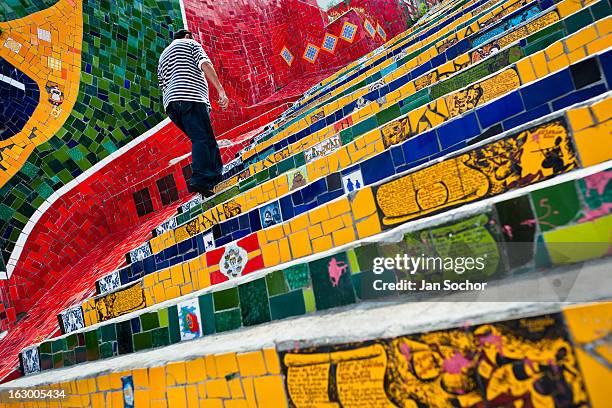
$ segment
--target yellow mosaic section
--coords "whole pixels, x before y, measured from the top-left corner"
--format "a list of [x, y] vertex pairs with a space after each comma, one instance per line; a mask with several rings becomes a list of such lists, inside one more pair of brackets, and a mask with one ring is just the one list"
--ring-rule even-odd
[[[407, 116], [389, 123], [381, 128], [372, 130], [327, 156], [308, 163], [306, 169], [308, 180], [312, 181], [352, 165], [383, 151], [387, 147], [401, 142], [415, 135], [517, 88], [522, 84], [529, 83], [565, 67], [576, 60], [570, 60], [569, 55], [580, 55], [584, 57], [605, 49], [611, 41], [612, 17], [609, 17], [554, 43], [544, 50], [522, 59], [516, 65], [516, 69], [507, 69], [488, 79], [479, 82], [467, 88], [443, 97], [411, 112]], [[290, 191], [291, 173], [281, 175], [249, 190], [205, 212], [186, 224], [152, 239], [151, 245], [154, 254], [175, 244], [207, 230], [216, 224], [284, 195]], [[250, 174], [254, 174], [281, 161], [285, 158], [303, 151], [334, 136], [334, 129], [331, 125], [290, 145], [281, 152], [249, 167]], [[373, 103], [352, 115], [355, 121], [362, 121], [393, 103], [389, 101], [381, 106]], [[399, 100], [415, 91], [414, 81], [395, 91], [399, 94], [395, 99]], [[235, 176], [217, 187], [222, 190], [238, 183], [241, 176]], [[609, 156], [604, 148], [596, 152], [602, 157]], [[570, 54], [557, 54], [565, 47], [571, 50]], [[601, 141], [607, 133], [591, 137]], [[588, 157], [585, 164], [591, 162]]]
[[[21, 132], [4, 141], [0, 141], [0, 188], [19, 171], [35, 148], [51, 138], [62, 126], [70, 114], [78, 97], [81, 67], [81, 58], [83, 30], [82, 9], [82, 0], [59, 0], [54, 6], [21, 19], [0, 23], [0, 56], [28, 76], [38, 84], [40, 93], [40, 102]], [[56, 98], [56, 104], [49, 102], [50, 98]], [[60, 91], [64, 96], [59, 96]]]
[[[608, 97], [590, 106], [569, 110], [566, 115], [570, 130], [566, 128], [558, 121], [521, 132], [517, 137], [502, 140], [480, 148], [478, 154], [473, 151], [433, 165], [376, 187], [363, 188], [350, 198], [345, 196], [282, 223], [257, 232], [265, 267], [274, 267], [287, 262], [333, 249], [379, 233], [386, 228], [463, 203], [502, 193], [510, 186], [522, 186], [553, 175], [553, 169], [541, 168], [542, 158], [539, 151], [552, 148], [559, 139], [566, 172], [579, 166], [576, 157], [567, 147], [572, 143], [571, 129], [577, 130], [578, 154], [589, 166], [612, 159], [612, 149], [602, 147], [601, 135], [610, 135], [612, 99]], [[144, 293], [147, 307], [211, 286], [210, 273], [219, 270], [218, 264], [208, 265], [204, 254], [189, 261], [148, 275], [138, 282]], [[99, 314], [96, 299], [88, 299], [82, 304], [86, 327], [97, 323]], [[330, 155], [316, 161], [324, 164], [332, 171], [338, 170], [340, 156], [350, 161], [349, 144], [341, 156]], [[359, 148], [367, 154], [383, 147], [383, 142], [378, 138]], [[521, 174], [501, 177], [505, 169], [511, 168], [514, 161], [520, 161]], [[481, 165], [481, 161], [493, 160], [497, 166]], [[512, 152], [505, 160], [499, 151]], [[250, 258], [259, 255], [259, 250], [249, 254]], [[439, 189], [442, 184], [446, 185], [447, 193]]]
[[275, 349], [264, 349], [245, 353], [230, 353], [200, 357], [192, 360], [175, 362], [159, 366], [110, 373], [68, 382], [38, 388], [65, 390], [67, 399], [51, 401], [22, 401], [8, 399], [8, 393], [0, 393], [0, 407], [6, 408], [19, 407], [23, 408], [34, 407], [63, 407], [124, 408], [124, 393], [122, 387], [122, 377], [132, 376], [134, 388], [134, 406], [140, 408], [182, 407], [229, 408], [279, 408], [287, 406], [286, 397], [279, 359]]

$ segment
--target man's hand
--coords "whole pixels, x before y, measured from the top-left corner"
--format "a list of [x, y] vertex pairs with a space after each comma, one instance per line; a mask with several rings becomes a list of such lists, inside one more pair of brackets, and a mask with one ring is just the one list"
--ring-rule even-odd
[[222, 89], [219, 93], [219, 97], [218, 102], [221, 108], [224, 110], [228, 107], [229, 103], [229, 100], [224, 90]]

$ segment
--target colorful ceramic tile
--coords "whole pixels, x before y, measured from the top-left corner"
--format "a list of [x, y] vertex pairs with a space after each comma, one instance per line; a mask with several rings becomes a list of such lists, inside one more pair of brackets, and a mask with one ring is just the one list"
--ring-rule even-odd
[[323, 310], [356, 302], [355, 301], [355, 295], [350, 276], [351, 276], [350, 266], [345, 253], [341, 253], [309, 262], [309, 267], [311, 275], [317, 310]]
[[24, 374], [28, 375], [37, 373], [41, 371], [39, 353], [38, 347], [34, 346], [23, 350], [20, 355], [21, 363], [23, 370]]
[[214, 236], [212, 231], [209, 232], [204, 234], [203, 234], [202, 238], [204, 243], [204, 250], [206, 251], [211, 250], [215, 248]]
[[231, 243], [226, 246], [219, 264], [220, 272], [228, 278], [235, 278], [241, 275], [248, 260], [248, 254], [246, 250], [235, 243]]
[[189, 340], [203, 336], [203, 330], [198, 299], [194, 298], [183, 302], [179, 302], [177, 306], [181, 340]]
[[129, 252], [128, 257], [129, 255], [129, 261], [133, 263], [139, 261], [143, 260], [148, 257], [152, 255], [151, 247], [150, 246], [149, 242], [145, 243], [139, 247]]
[[115, 271], [103, 277], [96, 282], [97, 287], [100, 294], [105, 294], [115, 290], [121, 286], [119, 271]]
[[337, 134], [309, 148], [304, 151], [304, 155], [307, 163], [308, 163], [318, 158], [326, 156], [335, 151], [339, 149], [341, 146], [340, 136]]
[[123, 402], [123, 408], [134, 408], [135, 398], [133, 379], [131, 375], [129, 376], [121, 377], [122, 386]]
[[70, 333], [77, 330], [81, 329], [85, 327], [83, 312], [81, 306], [70, 308], [62, 311], [58, 317], [60, 322], [62, 333]]
[[282, 223], [282, 217], [280, 208], [278, 200], [264, 206], [259, 208], [259, 212], [262, 228], [266, 228], [274, 225]]
[[343, 187], [346, 194], [357, 190], [364, 187], [364, 183], [362, 173], [360, 167], [354, 171], [348, 174], [342, 176]]
[[250, 326], [264, 323], [271, 320], [268, 299], [268, 295], [266, 285], [266, 281], [263, 277], [254, 281], [242, 284], [238, 288], [240, 300], [240, 307], [243, 326]]
[[287, 174], [289, 185], [289, 189], [292, 190], [303, 187], [307, 185], [309, 181], [306, 166], [301, 166], [297, 168], [288, 172]]

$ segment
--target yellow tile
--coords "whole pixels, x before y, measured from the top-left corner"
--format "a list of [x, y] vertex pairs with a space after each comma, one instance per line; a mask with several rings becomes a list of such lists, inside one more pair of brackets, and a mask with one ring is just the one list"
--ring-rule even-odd
[[353, 215], [355, 219], [359, 219], [367, 216], [375, 212], [376, 210], [372, 189], [370, 188], [364, 188], [366, 189], [359, 190], [353, 198], [351, 205]]
[[164, 366], [155, 367], [149, 368], [149, 387], [151, 392], [150, 399], [165, 399], [166, 387], [166, 367]]
[[109, 390], [110, 388], [110, 379], [108, 375], [101, 375], [103, 376], [98, 376], [97, 379], [98, 385], [97, 383], [98, 390], [103, 391]]
[[157, 276], [154, 272], [153, 274], [145, 275], [143, 282], [144, 287], [152, 287], [156, 282], [156, 278]]
[[319, 237], [323, 235], [323, 232], [320, 224], [316, 224], [318, 225], [314, 225], [308, 228], [308, 233], [311, 239], [313, 239]]
[[202, 383], [197, 384], [197, 387], [199, 398], [202, 399], [206, 398], [206, 390], [205, 383], [201, 382]]
[[254, 386], [259, 408], [277, 408], [286, 404], [286, 395], [285, 395], [283, 382], [281, 376], [266, 376], [264, 377], [258, 377], [254, 378]]
[[311, 245], [307, 230], [304, 230], [293, 233], [289, 236], [289, 241], [293, 258], [294, 259], [309, 255], [312, 253]]
[[144, 387], [148, 388], [149, 386], [148, 371], [145, 367], [140, 369], [134, 369], [132, 372], [134, 386], [135, 388], [140, 387]]
[[569, 59], [567, 55], [566, 54], [562, 54], [556, 58], [548, 63], [549, 71], [554, 72], [561, 70], [569, 65]]
[[268, 373], [273, 374], [280, 374], [280, 362], [278, 354], [274, 348], [267, 348], [263, 349], [263, 353]]
[[582, 108], [578, 108], [567, 111], [568, 118], [572, 128], [575, 131], [588, 127], [593, 125], [593, 120], [590, 111], [588, 107], [584, 107]]
[[517, 63], [517, 67], [521, 80], [522, 84], [528, 83], [535, 80], [536, 76], [534, 72], [529, 58], [524, 58]]
[[261, 351], [252, 351], [254, 352], [243, 353], [237, 354], [238, 364], [240, 371], [241, 377], [252, 376], [257, 376], [262, 375], [266, 373], [266, 369], [263, 355]]
[[122, 407], [123, 405], [123, 392], [121, 391], [116, 391], [111, 393], [111, 398], [113, 406], [114, 407]]
[[206, 386], [208, 397], [213, 398], [228, 398], [230, 395], [229, 390], [226, 379], [215, 379], [206, 381]]
[[188, 385], [185, 389], [187, 397], [187, 407], [198, 407], [199, 403], [198, 392], [197, 386], [195, 385]]
[[288, 238], [282, 238], [279, 242], [279, 250], [280, 254], [281, 262], [287, 262], [293, 259], [292, 258]]
[[559, 12], [561, 18], [564, 18], [577, 11], [581, 8], [581, 3], [574, 0], [565, 0], [557, 4], [557, 9]]
[[[89, 389], [87, 385], [87, 380], [85, 379], [81, 380], [77, 380], [76, 382], [77, 386], [77, 390], [78, 394], [84, 395], [89, 393]], [[96, 390], [91, 390], [94, 391]]]
[[147, 390], [135, 389], [134, 392], [134, 406], [145, 407], [149, 407], [150, 401], [150, 392]]
[[308, 218], [308, 214], [306, 213], [294, 218], [290, 222], [291, 228], [293, 232], [304, 230], [309, 226]]
[[596, 25], [597, 30], [600, 37], [602, 37], [612, 32], [612, 18], [608, 17], [604, 19], [597, 22]]
[[548, 60], [552, 60], [564, 53], [564, 47], [562, 42], [559, 41], [552, 44], [545, 49], [545, 53], [548, 59]]
[[279, 249], [279, 244], [276, 242], [271, 242], [260, 246], [262, 250], [262, 255], [264, 262], [264, 266], [267, 267], [277, 265], [281, 262], [281, 255]]
[[356, 237], [355, 236], [355, 232], [352, 226], [333, 232], [333, 238], [334, 246], [338, 246], [346, 244], [355, 241]]
[[321, 222], [330, 218], [329, 212], [327, 207], [328, 206], [324, 205], [319, 207], [312, 210], [308, 213], [311, 225], [317, 224]]
[[239, 399], [241, 400], [229, 400], [225, 401], [225, 408], [248, 408], [249, 406], [246, 400], [245, 400]]
[[534, 54], [530, 57], [531, 62], [535, 72], [538, 78], [542, 78], [548, 74], [548, 65], [545, 56], [543, 52], [539, 52]]
[[207, 408], [224, 408], [223, 401], [224, 400], [218, 399], [202, 399], [204, 400], [200, 400], [200, 407]]
[[181, 296], [180, 291], [180, 290], [178, 286], [174, 286], [167, 289], [166, 290], [166, 295], [167, 299], [173, 299]]
[[[102, 393], [96, 393], [91, 395], [91, 398], [92, 408], [105, 408], [105, 403], [104, 394]], [[147, 403], [145, 406], [149, 407], [148, 406], [148, 401], [147, 399]], [[53, 404], [49, 406], [53, 407]], [[43, 406], [45, 405], [40, 405]]]
[[608, 160], [612, 158], [612, 143], [610, 143], [610, 135], [612, 132], [612, 121], [608, 121], [598, 126], [585, 129], [574, 133], [574, 137], [581, 161], [584, 167], [594, 165]]
[[186, 398], [185, 389], [182, 387], [171, 387], [167, 389], [168, 401], [168, 406], [174, 408], [178, 408], [187, 407], [186, 402]]
[[231, 397], [232, 399], [243, 398], [244, 394], [240, 378], [233, 378], [235, 379], [231, 379], [228, 383], [230, 391]]
[[568, 54], [568, 58], [570, 62], [570, 63], [574, 63], [586, 57], [586, 53], [583, 47], [575, 50]]
[[208, 378], [217, 378], [217, 370], [215, 360], [215, 356], [213, 355], [208, 355], [206, 356], [205, 357], [206, 367]]
[[266, 238], [268, 242], [272, 241], [276, 241], [284, 236], [282, 225], [275, 225], [275, 226], [268, 228], [265, 230], [266, 234]]
[[591, 111], [592, 109], [593, 114], [598, 122], [602, 122], [606, 121], [612, 117], [612, 98], [608, 97], [608, 98], [602, 100], [602, 101], [598, 102], [591, 106]]
[[225, 377], [226, 375], [238, 372], [238, 362], [236, 357], [236, 353], [226, 353], [215, 356], [215, 360], [217, 369], [217, 375], [220, 377]]
[[344, 222], [343, 224], [342, 216], [338, 216], [338, 217], [333, 218], [326, 221], [322, 223], [323, 232], [326, 236], [327, 235], [344, 227]]
[[109, 377], [110, 379], [110, 383], [111, 389], [115, 390], [119, 390], [122, 389], [122, 384], [121, 377], [125, 376], [126, 375], [123, 371], [119, 373], [111, 373]]
[[336, 201], [332, 202], [327, 205], [329, 211], [330, 217], [336, 217], [336, 216], [350, 212], [350, 207], [348, 197], [344, 197]]
[[594, 26], [589, 26], [577, 32], [572, 35], [567, 37], [564, 41], [568, 51], [572, 51], [588, 43], [597, 39], [598, 35], [596, 31]]
[[206, 370], [204, 358], [199, 358], [185, 362], [185, 367], [187, 374], [187, 383], [191, 384], [202, 381], [206, 379]]
[[587, 54], [590, 55], [597, 53], [597, 52], [605, 50], [609, 48], [610, 44], [610, 38], [606, 37], [604, 38], [600, 38], [592, 42], [587, 45]]
[[363, 238], [371, 236], [381, 232], [382, 230], [380, 222], [377, 214], [374, 214], [362, 221], [356, 223], [357, 233], [359, 238]]
[[177, 362], [174, 362], [166, 364], [167, 384], [170, 388], [170, 386], [185, 384], [187, 381], [185, 366], [185, 362], [181, 361]]

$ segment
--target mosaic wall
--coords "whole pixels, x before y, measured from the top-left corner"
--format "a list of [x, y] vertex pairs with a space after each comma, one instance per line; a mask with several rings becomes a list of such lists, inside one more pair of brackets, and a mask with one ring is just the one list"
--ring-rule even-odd
[[[214, 407], [251, 406], [255, 407], [370, 406], [449, 406], [468, 407], [490, 405], [547, 407], [576, 406], [605, 406], [608, 400], [607, 389], [610, 378], [610, 360], [602, 346], [612, 329], [610, 325], [611, 303], [603, 303], [565, 308], [561, 312], [501, 321], [493, 321], [422, 333], [413, 333], [391, 338], [384, 337], [353, 343], [303, 346], [298, 339], [290, 345], [282, 344], [275, 348], [203, 356], [152, 367], [113, 371], [39, 387], [65, 391], [63, 403], [72, 406], [129, 406], [146, 407], [167, 406], [178, 407], [204, 405]], [[21, 400], [8, 398], [8, 392], [0, 393], [0, 401], [8, 407], [21, 406]], [[37, 406], [51, 406], [49, 401], [40, 400]]]
[[[164, 118], [159, 105], [159, 92], [155, 76], [158, 55], [168, 43], [173, 30], [183, 25], [178, 1], [158, 2], [147, 1], [137, 5], [127, 2], [112, 3], [60, 0], [30, 2], [16, 1], [2, 4], [0, 23], [0, 88], [2, 92], [0, 155], [0, 233], [2, 237], [0, 267], [3, 275], [19, 237], [31, 216], [60, 188], [70, 183], [90, 168], [157, 124]], [[140, 217], [159, 209], [155, 202], [160, 199], [163, 206], [178, 199], [176, 194], [168, 196], [159, 186], [151, 192], [151, 206], [147, 206], [148, 196], [136, 210], [120, 208], [122, 191], [164, 169], [166, 162], [157, 153], [159, 146], [151, 145], [131, 153], [124, 184], [102, 185], [102, 178], [95, 180], [98, 188], [93, 191], [83, 187], [89, 207], [76, 209], [80, 213], [62, 225], [82, 224], [84, 216], [94, 228], [115, 231], [134, 226]], [[0, 297], [8, 309], [11, 319], [0, 318], [1, 327], [15, 321], [15, 314], [24, 312], [43, 284], [40, 278], [50, 272], [38, 259], [29, 262], [21, 257], [19, 271], [27, 276], [15, 276], [10, 284], [2, 283]], [[355, 41], [350, 52], [336, 52], [333, 60], [326, 67], [312, 66], [310, 73], [342, 65], [383, 43], [378, 36], [376, 41]], [[248, 101], [247, 105], [255, 105], [290, 82], [277, 82], [260, 92], [254, 84], [263, 82], [261, 76], [254, 75], [249, 86], [240, 90], [245, 94], [232, 99]], [[205, 41], [205, 48], [223, 61], [238, 61], [238, 50], [225, 56], [229, 39], [246, 38], [247, 33], [241, 30], [239, 36], [217, 36], [220, 46]], [[73, 263], [97, 242], [84, 237], [77, 248], [54, 248], [54, 253], [63, 254], [62, 265]], [[48, 234], [43, 241], [54, 247], [65, 241], [70, 231], [35, 229], [34, 234]], [[224, 83], [239, 83], [233, 79], [249, 77], [243, 73], [236, 75], [236, 68], [246, 64], [225, 67], [220, 60], [218, 70]], [[270, 53], [251, 57], [278, 70], [279, 48]], [[184, 154], [186, 143], [182, 138], [165, 154], [173, 158]], [[75, 211], [75, 203], [67, 200], [55, 205], [62, 215]], [[257, 116], [282, 102], [278, 101], [247, 113], [252, 117]], [[50, 252], [37, 244], [27, 246], [25, 252]], [[239, 121], [216, 125], [221, 130], [240, 123], [250, 117], [242, 116]], [[299, 68], [293, 75], [294, 80], [310, 74]], [[235, 13], [217, 4], [218, 13]], [[316, 11], [311, 10], [302, 16], [308, 21]], [[181, 184], [182, 175], [180, 171], [174, 178], [176, 184]], [[288, 10], [277, 7], [284, 18], [288, 19]], [[317, 35], [324, 35], [325, 28], [319, 25]], [[307, 86], [318, 78], [301, 80]], [[126, 169], [116, 161], [119, 174]], [[230, 158], [234, 151], [229, 148], [226, 156]], [[192, 11], [206, 6], [198, 4]]]

